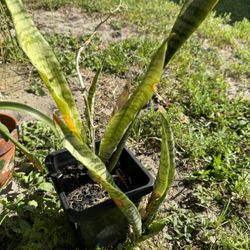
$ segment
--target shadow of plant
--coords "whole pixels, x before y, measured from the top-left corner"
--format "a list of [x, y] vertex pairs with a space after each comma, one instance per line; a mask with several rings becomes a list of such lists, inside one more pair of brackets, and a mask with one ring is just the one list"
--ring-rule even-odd
[[[219, 15], [223, 15], [231, 13], [230, 19], [231, 19], [230, 23], [233, 24], [238, 21], [240, 21], [244, 19], [245, 18], [249, 20], [250, 22], [250, 2], [245, 0], [236, 0], [238, 1], [232, 0], [220, 0], [216, 7], [217, 14]], [[173, 2], [179, 4], [184, 1], [182, 0], [170, 0]]]
[[53, 192], [46, 191], [49, 185], [46, 188], [46, 182], [42, 182], [42, 187], [40, 184], [40, 189], [34, 190], [29, 190], [19, 194], [12, 200], [13, 197], [1, 197], [0, 202], [2, 206], [2, 211], [0, 217], [0, 249], [43, 249], [46, 245], [46, 249], [75, 249], [76, 245], [76, 241], [74, 228], [69, 223], [65, 215], [61, 209], [59, 202]]

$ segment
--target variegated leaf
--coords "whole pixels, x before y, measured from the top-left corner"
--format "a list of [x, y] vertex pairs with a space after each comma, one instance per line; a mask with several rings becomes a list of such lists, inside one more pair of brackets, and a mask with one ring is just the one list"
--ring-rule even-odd
[[0, 110], [12, 110], [25, 113], [39, 120], [40, 120], [46, 124], [56, 133], [57, 133], [53, 120], [48, 117], [48, 116], [36, 109], [28, 105], [15, 102], [5, 101], [0, 101]]
[[156, 178], [153, 191], [147, 205], [144, 220], [146, 220], [146, 225], [150, 224], [154, 218], [161, 204], [164, 200], [169, 189], [172, 183], [174, 178], [175, 168], [175, 156], [174, 141], [172, 132], [165, 112], [161, 109], [162, 123], [162, 134], [161, 153], [160, 164]]
[[112, 117], [107, 126], [101, 141], [99, 155], [101, 159], [105, 162], [109, 159], [115, 150], [132, 122], [135, 118], [139, 112], [146, 104], [150, 100], [154, 93], [157, 85], [160, 81], [162, 73], [165, 56], [165, 53], [167, 44], [167, 40], [165, 40], [156, 52], [152, 59], [147, 71], [143, 80], [134, 93], [123, 107]]
[[218, 2], [218, 0], [186, 0], [173, 27], [171, 31], [167, 49], [166, 54], [165, 62], [164, 66], [166, 66], [173, 56], [179, 49], [182, 45], [191, 35], [199, 26], [215, 6]]
[[87, 140], [85, 131], [83, 126], [74, 100], [65, 77], [55, 56], [50, 46], [35, 26], [30, 16], [25, 9], [21, 1], [22, 0], [4, 0], [9, 11], [16, 31], [16, 35], [20, 46], [23, 50], [39, 73], [42, 79], [56, 103], [66, 123], [70, 130], [85, 141]]

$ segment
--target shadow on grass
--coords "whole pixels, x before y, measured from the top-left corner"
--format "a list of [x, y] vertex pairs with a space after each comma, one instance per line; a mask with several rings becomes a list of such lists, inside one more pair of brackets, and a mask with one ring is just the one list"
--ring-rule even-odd
[[40, 209], [41, 207], [37, 208], [30, 204], [25, 203], [14, 209], [8, 214], [5, 215], [0, 226], [0, 249], [10, 250], [15, 249], [44, 249], [45, 246], [46, 249], [61, 250], [74, 250], [76, 247], [76, 240], [74, 234], [74, 228], [68, 221], [64, 213], [52, 207]]
[[221, 15], [227, 13], [231, 13], [231, 23], [233, 24], [234, 22], [244, 20], [242, 19], [247, 18], [250, 22], [250, 1], [248, 0], [220, 0], [216, 8], [218, 14]]
[[[231, 22], [229, 23], [233, 24], [237, 21], [240, 21], [244, 19], [245, 18], [249, 20], [250, 22], [250, 1], [248, 0], [220, 0], [215, 9], [217, 11], [217, 15], [224, 15], [230, 13], [231, 15]], [[180, 3], [184, 1], [181, 0], [170, 0], [176, 3]]]

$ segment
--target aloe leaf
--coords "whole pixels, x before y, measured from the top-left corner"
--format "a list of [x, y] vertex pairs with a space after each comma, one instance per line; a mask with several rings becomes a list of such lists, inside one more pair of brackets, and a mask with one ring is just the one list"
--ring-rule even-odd
[[153, 57], [143, 80], [134, 93], [129, 99], [126, 103], [110, 120], [107, 126], [101, 141], [99, 155], [101, 159], [105, 162], [109, 159], [115, 150], [132, 122], [140, 111], [152, 97], [156, 89], [157, 84], [159, 83], [161, 78], [165, 57], [165, 53], [167, 44], [167, 40], [165, 40], [156, 52]]
[[93, 151], [95, 152], [95, 138], [94, 119], [94, 108], [95, 102], [96, 88], [99, 77], [100, 77], [101, 69], [98, 69], [94, 77], [88, 92], [85, 115], [86, 115], [87, 123], [90, 135], [90, 139], [92, 146]]
[[37, 119], [40, 120], [45, 123], [57, 134], [57, 131], [55, 126], [53, 120], [48, 117], [48, 116], [36, 109], [28, 105], [15, 102], [5, 101], [0, 101], [0, 110], [12, 110], [25, 113], [32, 116]]
[[87, 140], [86, 134], [83, 126], [82, 125], [81, 119], [71, 92], [67, 82], [58, 62], [50, 46], [35, 26], [31, 18], [25, 9], [21, 1], [22, 0], [5, 0], [6, 5], [10, 13], [16, 31], [16, 35], [20, 46], [23, 50], [39, 73], [42, 79], [47, 87], [66, 123], [71, 130], [85, 141]]
[[139, 211], [133, 203], [115, 184], [113, 178], [102, 161], [100, 159], [88, 146], [72, 134], [72, 133], [62, 121], [55, 115], [54, 116], [55, 120], [64, 135], [64, 145], [67, 150], [80, 162], [87, 168], [91, 175], [94, 180], [101, 184], [108, 193], [118, 207], [126, 217], [130, 224], [132, 225], [137, 236], [141, 236], [141, 219]]
[[164, 200], [169, 189], [174, 179], [175, 167], [175, 156], [174, 141], [172, 132], [169, 124], [168, 119], [164, 111], [161, 110], [162, 122], [162, 134], [161, 153], [160, 164], [156, 178], [153, 191], [149, 199], [146, 209], [146, 213], [143, 220], [146, 220], [146, 225], [150, 224], [154, 218], [161, 204]]
[[166, 66], [173, 56], [178, 50], [182, 45], [191, 35], [198, 27], [203, 21], [209, 13], [215, 6], [218, 2], [218, 0], [186, 0], [181, 10], [171, 31], [167, 49], [166, 54], [164, 66]]
[[8, 128], [0, 122], [0, 133], [3, 137], [4, 138], [9, 140], [24, 154], [39, 171], [42, 171], [43, 169], [42, 165], [37, 158], [30, 153], [28, 149], [16, 140], [9, 132]]

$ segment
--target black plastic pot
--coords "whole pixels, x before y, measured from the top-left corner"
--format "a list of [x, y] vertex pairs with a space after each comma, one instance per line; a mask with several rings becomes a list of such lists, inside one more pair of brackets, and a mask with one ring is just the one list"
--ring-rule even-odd
[[[56, 190], [59, 196], [62, 206], [70, 221], [74, 223], [81, 245], [86, 249], [95, 249], [98, 247], [107, 247], [112, 246], [125, 239], [128, 232], [128, 222], [124, 216], [111, 199], [105, 201], [99, 204], [86, 209], [82, 211], [78, 211], [70, 207], [65, 192], [61, 183], [63, 178], [61, 171], [64, 167], [78, 164], [74, 157], [66, 150], [63, 150], [47, 155], [45, 162], [48, 169]], [[125, 193], [136, 205], [140, 200], [141, 198], [152, 191], [154, 179], [128, 149], [124, 149], [121, 155], [119, 167], [126, 176], [133, 183], [134, 189]]]

